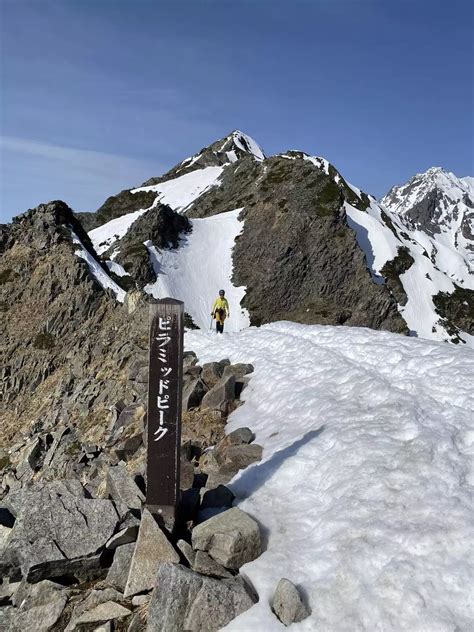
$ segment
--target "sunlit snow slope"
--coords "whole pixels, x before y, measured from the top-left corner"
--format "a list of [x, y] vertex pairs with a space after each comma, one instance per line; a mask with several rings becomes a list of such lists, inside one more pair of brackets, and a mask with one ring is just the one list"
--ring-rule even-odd
[[156, 299], [168, 296], [184, 301], [186, 310], [192, 317], [196, 325], [205, 330], [210, 327], [212, 302], [217, 296], [220, 289], [224, 289], [230, 306], [231, 317], [226, 322], [226, 331], [237, 331], [249, 326], [248, 312], [239, 306], [245, 294], [245, 287], [234, 287], [231, 280], [233, 271], [232, 252], [237, 235], [241, 232], [243, 224], [238, 219], [241, 209], [237, 209], [208, 218], [192, 220], [192, 233], [183, 237], [180, 247], [175, 250], [166, 250], [158, 251], [150, 241], [145, 243], [149, 250], [157, 278], [156, 282], [145, 287], [145, 291], [150, 292]]
[[132, 193], [143, 192], [155, 192], [158, 194], [155, 200], [155, 204], [159, 202], [169, 205], [172, 209], [178, 212], [182, 212], [203, 193], [214, 186], [218, 185], [224, 167], [220, 166], [209, 166], [183, 175], [173, 179], [154, 185], [138, 188], [131, 191]]
[[474, 352], [468, 349], [361, 328], [309, 326], [282, 322], [223, 336], [202, 332], [188, 332], [185, 347], [196, 352], [201, 363], [228, 357], [233, 362], [251, 362], [256, 369], [243, 396], [245, 403], [231, 415], [227, 432], [246, 425], [256, 433], [256, 442], [264, 446], [263, 461], [243, 471], [231, 484], [240, 506], [259, 521], [267, 546], [262, 556], [241, 569], [258, 591], [259, 602], [227, 626], [228, 630], [266, 632], [285, 629], [272, 614], [269, 603], [279, 578], [290, 578], [306, 594], [313, 615], [290, 629], [312, 632], [450, 632], [474, 630], [474, 601], [471, 596], [474, 577], [474, 509], [473, 505], [474, 393], [471, 388], [474, 371]]

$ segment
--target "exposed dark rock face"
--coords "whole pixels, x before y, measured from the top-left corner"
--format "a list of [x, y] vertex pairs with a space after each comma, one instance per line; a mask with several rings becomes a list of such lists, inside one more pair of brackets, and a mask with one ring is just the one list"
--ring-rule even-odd
[[398, 248], [397, 255], [393, 260], [387, 262], [381, 270], [382, 275], [385, 277], [387, 285], [400, 305], [405, 305], [407, 302], [407, 296], [403, 286], [400, 280], [400, 276], [405, 272], [413, 265], [414, 261], [407, 248], [403, 246]]
[[460, 329], [474, 336], [474, 291], [469, 289], [460, 287], [456, 285], [453, 293], [440, 292], [433, 297], [433, 302], [442, 319], [444, 325], [450, 334], [456, 337]]
[[386, 287], [374, 284], [368, 271], [364, 255], [358, 246], [353, 232], [348, 226], [343, 205], [346, 200], [363, 211], [370, 200], [358, 198], [341, 177], [335, 182], [336, 169], [327, 174], [324, 169], [318, 169], [299, 152], [290, 152], [291, 158], [275, 157], [261, 163], [246, 157], [224, 169], [221, 185], [195, 201], [188, 213], [189, 217], [203, 217], [243, 206], [244, 228], [234, 247], [234, 284], [248, 287], [243, 304], [249, 311], [253, 326], [282, 319], [305, 323], [340, 324], [364, 326], [407, 333], [406, 325], [397, 310], [396, 302]]
[[156, 280], [156, 276], [149, 253], [143, 242], [151, 241], [156, 248], [161, 249], [174, 248], [178, 247], [180, 239], [187, 233], [191, 231], [191, 225], [188, 218], [173, 211], [169, 206], [158, 204], [157, 206], [140, 217], [134, 222], [133, 227], [122, 239], [114, 243], [111, 249], [119, 249], [119, 253], [116, 259], [135, 280], [140, 288]]
[[75, 213], [87, 232], [111, 220], [132, 212], [151, 207], [156, 197], [156, 193], [150, 192], [142, 192], [133, 193], [129, 190], [124, 190], [114, 196], [110, 196], [98, 210], [94, 213], [81, 212], [83, 213]]

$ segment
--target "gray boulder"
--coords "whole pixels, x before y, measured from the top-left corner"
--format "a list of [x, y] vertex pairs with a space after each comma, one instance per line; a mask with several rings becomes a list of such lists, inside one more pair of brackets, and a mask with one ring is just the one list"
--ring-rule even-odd
[[201, 509], [204, 509], [212, 507], [232, 507], [235, 496], [231, 490], [224, 485], [218, 485], [216, 488], [207, 490], [204, 489], [201, 505]]
[[0, 585], [0, 607], [7, 605], [12, 602], [13, 597], [15, 593], [22, 584], [19, 582], [10, 582], [6, 578]]
[[111, 550], [126, 544], [133, 543], [137, 540], [139, 524], [132, 524], [123, 528], [114, 535], [110, 539], [106, 544], [106, 548]]
[[193, 566], [196, 554], [192, 547], [187, 541], [180, 539], [177, 543], [177, 547], [181, 552], [183, 556], [191, 567]]
[[202, 369], [200, 366], [196, 365], [192, 366], [189, 366], [184, 369], [183, 374], [183, 379], [185, 380], [189, 378], [193, 379], [197, 379], [201, 375]]
[[182, 402], [182, 408], [184, 411], [199, 407], [205, 394], [207, 393], [208, 389], [201, 379], [192, 380], [185, 384], [183, 389]]
[[305, 606], [295, 585], [288, 579], [282, 578], [279, 582], [275, 591], [272, 604], [273, 611], [282, 623], [287, 626], [299, 622], [308, 617], [311, 613], [309, 609]]
[[214, 450], [217, 463], [230, 465], [237, 471], [241, 469], [244, 469], [254, 462], [260, 461], [262, 457], [263, 449], [260, 445], [254, 443], [250, 444], [230, 445], [223, 447], [219, 446]]
[[192, 545], [194, 550], [206, 551], [213, 559], [226, 568], [237, 569], [244, 564], [257, 558], [262, 552], [262, 547], [259, 527], [255, 520], [238, 508], [234, 507], [210, 518], [195, 527], [192, 533]]
[[112, 502], [104, 499], [92, 499], [84, 498], [84, 490], [79, 481], [55, 481], [53, 482], [37, 482], [17, 492], [9, 494], [5, 502], [6, 506], [16, 518], [15, 522], [0, 560], [0, 575], [13, 578], [27, 575], [30, 569], [36, 568], [36, 580], [41, 579], [41, 566], [57, 562], [66, 563], [77, 558], [92, 556], [103, 547], [113, 534], [118, 521], [118, 515]]
[[110, 438], [109, 442], [112, 443], [120, 437], [124, 433], [127, 428], [131, 427], [135, 430], [139, 430], [143, 431], [144, 425], [144, 420], [146, 412], [145, 407], [141, 404], [131, 404], [131, 405], [124, 407], [121, 411], [116, 420], [114, 420], [110, 428]]
[[19, 587], [15, 594], [14, 602], [18, 609], [15, 612], [10, 628], [11, 632], [24, 632], [27, 630], [34, 630], [40, 632], [45, 632], [51, 629], [58, 621], [65, 607], [67, 600], [67, 593], [62, 586], [49, 581], [43, 581], [33, 585], [24, 583]]
[[213, 388], [217, 384], [221, 378], [223, 374], [224, 368], [220, 362], [216, 362], [203, 363], [201, 377], [209, 389]]
[[221, 449], [225, 447], [236, 445], [246, 444], [250, 444], [255, 438], [254, 433], [250, 429], [246, 427], [242, 427], [235, 430], [228, 434], [219, 442], [218, 447]]
[[193, 366], [197, 364], [197, 355], [192, 351], [185, 351], [183, 354], [183, 367], [185, 368], [191, 366]]
[[125, 598], [146, 590], [150, 590], [153, 588], [157, 570], [163, 562], [179, 563], [179, 556], [150, 512], [146, 509], [144, 509], [140, 526], [137, 543], [136, 543], [124, 593]]
[[156, 577], [156, 582], [150, 604], [146, 632], [181, 632], [185, 630], [191, 632], [213, 632], [219, 630], [236, 617], [250, 608], [256, 601], [240, 582], [232, 580], [219, 581], [196, 573], [180, 565], [166, 564], [161, 566]]
[[72, 632], [82, 627], [77, 623], [83, 614], [94, 609], [99, 605], [111, 601], [119, 601], [123, 598], [120, 592], [119, 592], [113, 588], [107, 588], [103, 590], [91, 590], [83, 600], [75, 606], [68, 624], [65, 629], [65, 632]]
[[124, 503], [129, 509], [141, 509], [142, 505], [145, 501], [145, 497], [127, 470], [123, 465], [120, 464], [109, 468], [107, 472], [107, 492], [114, 500]]
[[252, 364], [239, 363], [227, 365], [224, 369], [223, 374], [223, 379], [230, 375], [234, 375], [236, 380], [240, 379], [254, 371], [254, 368]]
[[192, 566], [193, 570], [201, 574], [217, 578], [231, 578], [232, 574], [220, 564], [218, 563], [203, 551], [196, 551], [193, 564]]
[[192, 488], [194, 480], [194, 468], [193, 464], [189, 461], [181, 459], [180, 464], [180, 490], [186, 490]]
[[132, 559], [135, 547], [135, 543], [129, 543], [118, 547], [115, 551], [113, 562], [108, 572], [106, 580], [107, 584], [116, 588], [122, 592], [125, 590], [126, 585], [130, 569]]
[[126, 617], [131, 614], [131, 611], [118, 603], [111, 601], [107, 601], [107, 602], [100, 604], [91, 610], [85, 612], [76, 620], [76, 626], [82, 627], [87, 624], [98, 624], [113, 620], [113, 621], [122, 620]]
[[224, 413], [228, 412], [229, 403], [235, 399], [235, 378], [232, 374], [224, 378], [222, 378], [203, 398], [201, 405], [201, 409], [206, 409], [217, 410]]

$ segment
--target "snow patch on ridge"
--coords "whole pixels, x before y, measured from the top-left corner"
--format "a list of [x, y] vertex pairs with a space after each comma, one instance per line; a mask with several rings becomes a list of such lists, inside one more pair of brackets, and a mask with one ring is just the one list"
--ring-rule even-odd
[[153, 206], [156, 206], [159, 202], [167, 205], [177, 212], [182, 213], [200, 196], [211, 188], [218, 185], [224, 168], [223, 166], [211, 166], [199, 169], [170, 180], [154, 185], [133, 189], [130, 193], [145, 192], [155, 192], [158, 194]]
[[234, 131], [232, 136], [234, 144], [240, 149], [244, 151], [253, 155], [257, 160], [262, 161], [266, 158], [262, 150], [256, 141], [251, 137], [238, 130]]
[[196, 325], [203, 329], [209, 329], [211, 319], [210, 314], [213, 303], [218, 294], [219, 289], [224, 289], [229, 302], [231, 317], [226, 322], [225, 327], [226, 331], [238, 331], [249, 326], [249, 316], [247, 310], [241, 308], [240, 303], [245, 295], [245, 287], [235, 287], [232, 283], [233, 268], [232, 253], [236, 238], [242, 230], [244, 223], [238, 220], [241, 208], [207, 218], [191, 220], [192, 232], [181, 239], [180, 245], [177, 249], [159, 251], [150, 241], [144, 242], [149, 252], [157, 278], [155, 282], [146, 286], [144, 290], [157, 298], [171, 297], [184, 301], [186, 312], [190, 314]]
[[226, 626], [226, 631], [259, 630], [271, 632], [284, 629], [269, 607], [278, 579], [285, 577], [302, 587], [313, 613], [309, 618], [290, 627], [296, 631], [343, 632], [411, 632], [425, 630], [440, 632], [472, 629], [474, 602], [469, 597], [474, 564], [472, 548], [474, 471], [472, 457], [474, 430], [474, 394], [469, 384], [474, 370], [474, 353], [468, 349], [356, 327], [308, 326], [282, 322], [217, 337], [203, 332], [187, 332], [184, 346], [195, 351], [201, 363], [228, 357], [233, 362], [251, 362], [256, 368], [242, 397], [245, 403], [230, 416], [226, 432], [248, 425], [256, 434], [256, 442], [264, 446], [263, 460], [241, 472], [230, 484], [241, 507], [260, 522], [266, 541], [266, 551], [240, 570], [258, 590], [259, 602]]
[[108, 222], [92, 230], [88, 233], [95, 250], [99, 255], [106, 251], [114, 243], [124, 237], [133, 223], [149, 209], [141, 209], [137, 211], [123, 215]]
[[123, 303], [126, 293], [118, 284], [113, 281], [87, 249], [83, 245], [81, 241], [74, 231], [71, 228], [71, 232], [73, 239], [73, 243], [78, 245], [79, 249], [74, 252], [79, 257], [85, 260], [91, 273], [104, 290], [111, 289], [115, 294], [118, 301]]
[[323, 170], [327, 175], [329, 175], [329, 162], [325, 159], [321, 157], [305, 155], [303, 159], [310, 162], [314, 165], [320, 169], [324, 169]]
[[346, 202], [344, 206], [346, 211], [348, 224], [356, 233], [357, 241], [360, 248], [364, 251], [371, 276], [376, 283], [380, 284], [384, 284], [384, 279], [379, 272], [387, 261], [393, 259], [397, 254], [398, 247], [402, 245], [399, 239], [388, 229], [381, 219], [379, 207], [372, 202], [369, 211], [361, 211]]

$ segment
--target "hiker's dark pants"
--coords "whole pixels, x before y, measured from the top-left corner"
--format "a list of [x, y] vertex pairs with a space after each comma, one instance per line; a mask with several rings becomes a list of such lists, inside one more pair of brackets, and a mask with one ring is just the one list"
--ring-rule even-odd
[[216, 332], [219, 333], [223, 333], [224, 327], [224, 323], [222, 322], [216, 321]]

